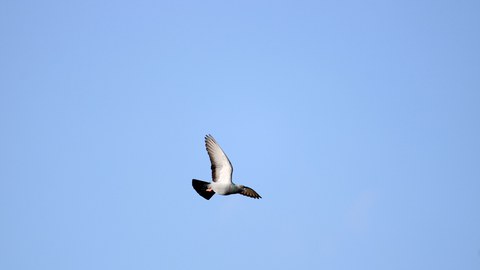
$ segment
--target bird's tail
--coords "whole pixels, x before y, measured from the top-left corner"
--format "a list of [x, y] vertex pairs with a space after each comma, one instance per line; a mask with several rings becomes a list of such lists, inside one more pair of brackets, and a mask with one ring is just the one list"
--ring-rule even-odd
[[215, 193], [213, 190], [207, 191], [209, 184], [208, 182], [200, 181], [202, 180], [192, 179], [192, 185], [198, 194], [207, 200], [209, 200]]

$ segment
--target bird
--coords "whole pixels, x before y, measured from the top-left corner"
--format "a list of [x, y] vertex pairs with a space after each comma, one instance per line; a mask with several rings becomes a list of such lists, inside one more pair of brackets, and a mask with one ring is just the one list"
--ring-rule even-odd
[[256, 191], [249, 187], [242, 185], [238, 185], [232, 182], [233, 167], [227, 156], [212, 135], [209, 134], [205, 136], [205, 146], [211, 162], [212, 179], [211, 183], [196, 179], [192, 179], [192, 186], [199, 195], [208, 200], [215, 194], [224, 195], [239, 194], [256, 199], [262, 198]]

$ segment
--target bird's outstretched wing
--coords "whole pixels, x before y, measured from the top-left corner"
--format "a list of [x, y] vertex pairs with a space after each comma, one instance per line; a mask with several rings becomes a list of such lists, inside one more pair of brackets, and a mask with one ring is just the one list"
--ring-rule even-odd
[[232, 178], [233, 168], [230, 161], [226, 155], [213, 137], [209, 134], [210, 135], [206, 135], [205, 140], [206, 149], [208, 153], [211, 163], [212, 177], [212, 181], [217, 182], [221, 182], [232, 183]]
[[257, 192], [252, 189], [248, 187], [244, 186], [243, 189], [240, 194], [242, 194], [242, 195], [256, 199], [262, 198]]

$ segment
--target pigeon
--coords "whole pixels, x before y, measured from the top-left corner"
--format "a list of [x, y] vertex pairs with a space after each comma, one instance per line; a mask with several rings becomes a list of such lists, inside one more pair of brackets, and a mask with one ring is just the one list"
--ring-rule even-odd
[[211, 162], [212, 178], [212, 182], [207, 182], [196, 179], [192, 179], [192, 185], [198, 194], [207, 200], [208, 200], [216, 193], [222, 195], [240, 194], [249, 197], [256, 199], [262, 198], [258, 193], [251, 188], [243, 185], [238, 185], [232, 182], [233, 167], [230, 161], [212, 135], [209, 134], [205, 136], [205, 145]]

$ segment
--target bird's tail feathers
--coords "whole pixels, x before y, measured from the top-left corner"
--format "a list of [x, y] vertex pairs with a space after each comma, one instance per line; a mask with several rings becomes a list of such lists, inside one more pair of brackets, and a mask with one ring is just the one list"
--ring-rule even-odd
[[192, 179], [192, 185], [198, 194], [207, 200], [209, 200], [215, 193], [213, 190], [207, 191], [209, 184], [208, 182], [203, 181], [195, 179]]

